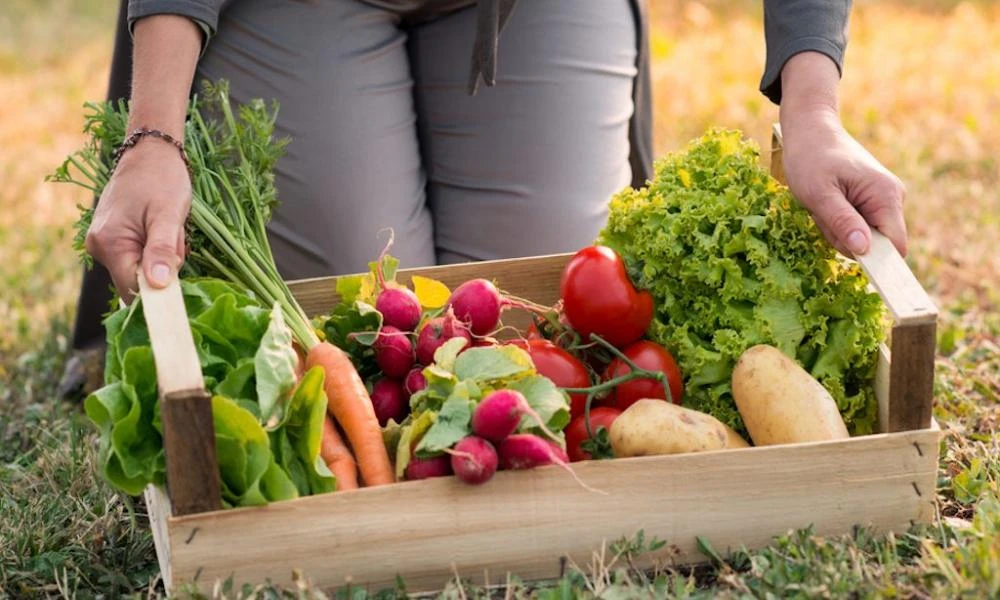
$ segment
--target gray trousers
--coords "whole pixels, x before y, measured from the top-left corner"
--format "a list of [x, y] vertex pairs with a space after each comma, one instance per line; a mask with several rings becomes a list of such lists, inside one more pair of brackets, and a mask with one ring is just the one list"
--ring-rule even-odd
[[631, 183], [629, 128], [633, 110], [633, 83], [637, 73], [637, 26], [630, 0], [525, 0], [518, 4], [499, 41], [497, 85], [468, 96], [469, 58], [475, 35], [476, 8], [468, 7], [436, 14], [423, 12], [419, 23], [409, 23], [405, 13], [352, 0], [295, 3], [285, 0], [240, 0], [228, 8], [199, 66], [197, 78], [229, 79], [234, 101], [275, 97], [280, 103], [276, 134], [293, 139], [275, 174], [280, 203], [269, 229], [276, 261], [285, 279], [363, 271], [387, 241], [386, 227], [395, 231], [392, 252], [406, 267], [571, 251], [591, 243], [605, 221], [609, 196]]
[[[475, 27], [474, 0], [329, 0], [306, 2], [283, 0], [244, 0], [228, 3], [218, 30], [200, 63], [198, 77], [227, 77], [238, 101], [260, 96], [280, 99], [278, 134], [294, 138], [276, 172], [281, 205], [270, 228], [278, 266], [286, 279], [357, 272], [378, 254], [386, 238], [378, 231], [391, 226], [397, 239], [392, 251], [407, 266], [571, 251], [590, 242], [603, 222], [607, 197], [625, 184], [641, 185], [651, 173], [651, 119], [646, 0], [521, 0], [500, 37], [498, 84], [471, 97], [466, 92]], [[104, 340], [102, 317], [113, 297], [108, 271], [98, 264], [84, 273], [73, 332], [73, 348], [82, 349]], [[133, 56], [127, 24], [127, 0], [121, 0], [108, 88], [109, 100], [128, 99]]]

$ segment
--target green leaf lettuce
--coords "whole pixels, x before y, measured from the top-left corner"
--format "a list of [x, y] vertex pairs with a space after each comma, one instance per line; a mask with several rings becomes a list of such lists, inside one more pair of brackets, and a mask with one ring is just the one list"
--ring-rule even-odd
[[881, 300], [867, 289], [867, 281], [857, 265], [841, 260], [824, 239], [808, 212], [760, 165], [758, 148], [735, 131], [713, 129], [684, 150], [657, 161], [653, 179], [642, 189], [625, 189], [611, 200], [608, 222], [597, 241], [616, 250], [626, 262], [635, 283], [652, 292], [658, 309], [648, 335], [675, 353], [686, 381], [684, 405], [707, 412], [740, 431], [746, 431], [732, 400], [730, 380], [732, 368], [742, 352], [754, 344], [771, 344], [795, 359], [830, 391], [853, 435], [874, 432], [877, 420], [877, 405], [872, 387], [878, 348], [883, 336]]

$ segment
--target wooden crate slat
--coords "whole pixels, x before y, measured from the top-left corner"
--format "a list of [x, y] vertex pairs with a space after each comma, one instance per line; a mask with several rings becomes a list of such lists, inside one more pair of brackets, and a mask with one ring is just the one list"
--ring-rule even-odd
[[138, 276], [142, 310], [146, 321], [156, 368], [169, 496], [175, 514], [199, 513], [218, 509], [222, 505], [210, 395], [204, 390], [203, 379], [192, 333], [185, 310], [180, 281], [177, 277], [161, 290], [149, 286], [140, 269]]
[[[554, 304], [558, 299], [559, 293], [558, 282], [563, 268], [573, 254], [559, 254], [545, 256], [487, 261], [421, 268], [399, 269], [398, 278], [401, 283], [409, 284], [414, 274], [438, 280], [453, 288], [468, 280], [479, 277], [485, 277], [493, 281], [503, 290], [513, 295], [547, 305]], [[289, 282], [289, 288], [308, 316], [316, 316], [329, 312], [340, 298], [336, 293], [336, 278], [316, 278]]]
[[890, 371], [888, 416], [887, 421], [888, 431], [893, 432], [928, 428], [930, 424], [932, 415], [933, 394], [934, 363], [936, 351], [936, 322], [898, 325], [893, 327], [891, 339], [892, 355], [892, 367]]
[[397, 573], [405, 577], [409, 591], [440, 589], [451, 575], [452, 566], [465, 576], [481, 578], [484, 569], [499, 578], [507, 568], [528, 579], [558, 576], [559, 557], [566, 555], [581, 563], [602, 545], [642, 529], [679, 547], [681, 562], [701, 562], [694, 536], [705, 536], [717, 549], [762, 545], [789, 529], [815, 525], [818, 534], [843, 533], [857, 523], [897, 531], [931, 518], [936, 462], [937, 432], [919, 431], [830, 442], [576, 464], [577, 473], [591, 486], [610, 492], [607, 496], [587, 492], [556, 466], [527, 472], [501, 472], [483, 487], [470, 487], [449, 477], [275, 503], [259, 509], [225, 511], [171, 519], [168, 524], [174, 545], [173, 567], [176, 578], [194, 578], [209, 587], [216, 578], [289, 580], [292, 568], [300, 568], [319, 585], [342, 585], [346, 578], [374, 589], [393, 585]]
[[[146, 494], [161, 571], [168, 588], [195, 577], [204, 591], [231, 575], [240, 582], [288, 582], [295, 567], [322, 586], [342, 586], [347, 578], [375, 589], [394, 585], [396, 574], [404, 575], [409, 591], [440, 589], [456, 571], [481, 582], [485, 570], [495, 583], [509, 570], [527, 579], [558, 577], [563, 555], [583, 564], [603, 544], [640, 530], [674, 544], [679, 563], [701, 562], [694, 536], [704, 536], [718, 549], [763, 545], [787, 530], [812, 525], [820, 535], [846, 533], [856, 524], [897, 531], [932, 518], [939, 432], [930, 415], [936, 309], [914, 291], [919, 285], [895, 250], [876, 235], [874, 258], [865, 268], [896, 319], [891, 350], [881, 349], [875, 387], [882, 431], [896, 432], [829, 442], [574, 464], [589, 485], [611, 492], [600, 496], [584, 490], [559, 468], [499, 473], [483, 487], [469, 487], [449, 477], [303, 498], [262, 507], [179, 515], [162, 489], [150, 488]], [[559, 276], [571, 254], [400, 270], [402, 283], [417, 274], [441, 280], [452, 288], [473, 277], [488, 277], [511, 294], [549, 305], [557, 301]], [[292, 281], [291, 289], [309, 316], [324, 314], [336, 303], [335, 278]], [[178, 364], [162, 368], [170, 380], [201, 382], [196, 366]], [[150, 313], [160, 332], [183, 328], [175, 316], [163, 322], [153, 299]], [[781, 178], [780, 127], [775, 130], [771, 169]], [[504, 316], [505, 323], [523, 328], [527, 317], [514, 311]], [[178, 449], [168, 442], [167, 453], [185, 462], [192, 447]], [[213, 439], [210, 428], [196, 435]], [[185, 476], [209, 480], [210, 474]]]

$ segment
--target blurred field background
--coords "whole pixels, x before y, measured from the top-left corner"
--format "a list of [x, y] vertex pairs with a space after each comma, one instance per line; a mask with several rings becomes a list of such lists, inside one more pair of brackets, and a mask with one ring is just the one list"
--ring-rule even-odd
[[[843, 119], [848, 129], [908, 186], [906, 213], [911, 238], [909, 263], [940, 306], [936, 415], [947, 430], [939, 498], [942, 521], [930, 531], [886, 540], [787, 540], [739, 565], [721, 566], [706, 577], [677, 579], [677, 595], [760, 597], [767, 593], [833, 598], [857, 589], [861, 596], [978, 598], [1000, 593], [1000, 440], [1000, 250], [1000, 2], [855, 1], [841, 95]], [[104, 98], [117, 2], [109, 0], [4, 0], [0, 5], [0, 86], [6, 104], [0, 112], [0, 523], [0, 597], [91, 597], [100, 590], [141, 591], [155, 581], [157, 569], [140, 508], [110, 492], [94, 475], [91, 431], [74, 406], [57, 403], [53, 392], [66, 356], [69, 329], [81, 272], [70, 245], [77, 204], [91, 202], [83, 190], [43, 182], [43, 177], [82, 142], [82, 103]], [[764, 57], [760, 3], [731, 0], [652, 0], [657, 154], [677, 149], [712, 125], [739, 128], [766, 148], [777, 111], [757, 90]]]

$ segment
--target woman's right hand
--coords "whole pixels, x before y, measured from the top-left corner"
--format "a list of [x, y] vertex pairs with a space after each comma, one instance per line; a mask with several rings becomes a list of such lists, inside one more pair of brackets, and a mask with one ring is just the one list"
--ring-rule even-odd
[[[184, 225], [191, 203], [191, 181], [183, 159], [176, 147], [166, 141], [145, 136], [123, 154], [97, 205], [85, 242], [86, 250], [107, 268], [121, 297], [128, 303], [137, 291], [137, 270], [141, 264], [146, 280], [154, 287], [165, 287], [176, 275], [183, 262], [184, 250]], [[159, 129], [182, 141], [190, 89], [202, 42], [202, 29], [187, 17], [170, 14], [158, 14], [138, 19], [134, 26], [133, 71], [128, 131], [142, 127]]]
[[191, 184], [189, 174], [177, 148], [161, 140], [145, 137], [123, 154], [97, 205], [85, 242], [87, 251], [107, 268], [121, 297], [128, 303], [137, 291], [137, 270], [140, 264], [147, 281], [154, 287], [164, 288], [177, 273], [183, 263], [185, 246], [184, 227], [191, 201]]

